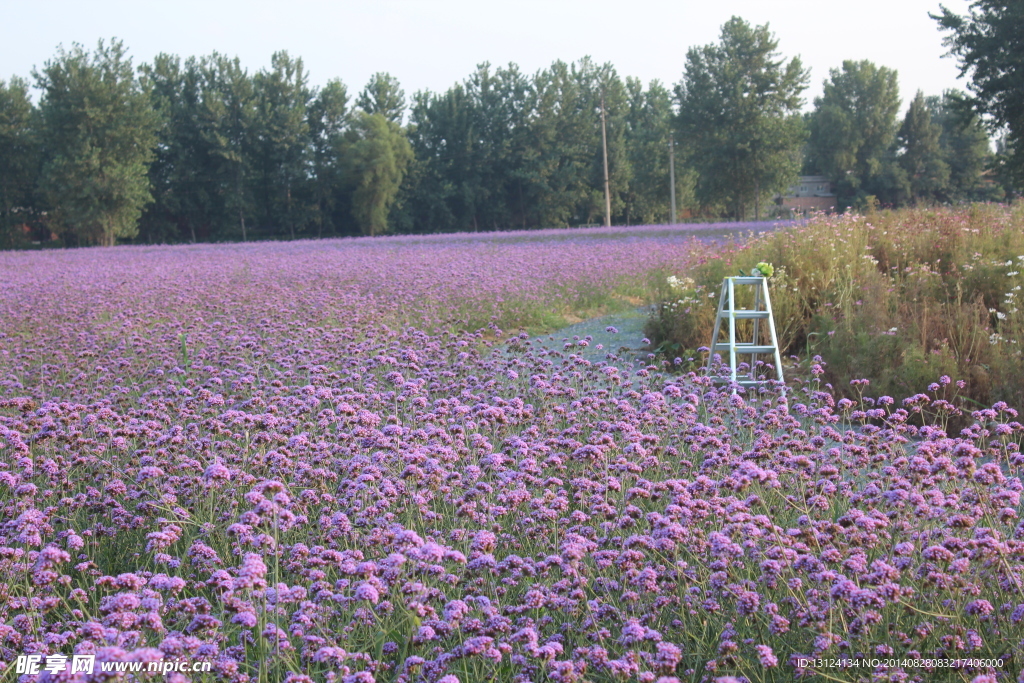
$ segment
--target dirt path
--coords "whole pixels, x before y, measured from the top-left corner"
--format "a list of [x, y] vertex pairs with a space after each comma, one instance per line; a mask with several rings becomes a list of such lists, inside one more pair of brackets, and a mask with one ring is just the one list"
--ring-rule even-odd
[[618, 356], [621, 362], [627, 362], [646, 357], [646, 352], [642, 350], [644, 335], [643, 328], [650, 314], [650, 307], [645, 306], [623, 313], [608, 315], [580, 322], [538, 337], [544, 345], [554, 348], [561, 348], [565, 342], [577, 341], [590, 337], [589, 345], [585, 347], [576, 347], [571, 351], [593, 362], [607, 360], [605, 355], [610, 352]]
[[[571, 350], [592, 362], [605, 361], [609, 352], [618, 356], [618, 364], [637, 362], [646, 365], [648, 361], [643, 328], [655, 305], [638, 307], [628, 312], [603, 316], [579, 322], [537, 337], [546, 347], [562, 349], [565, 342], [591, 338], [588, 347], [576, 347]], [[785, 227], [793, 222], [777, 222], [773, 224], [754, 224], [709, 229], [696, 233], [701, 240], [711, 244], [722, 243], [734, 239], [744, 240], [754, 235]], [[611, 333], [608, 328], [616, 330]]]

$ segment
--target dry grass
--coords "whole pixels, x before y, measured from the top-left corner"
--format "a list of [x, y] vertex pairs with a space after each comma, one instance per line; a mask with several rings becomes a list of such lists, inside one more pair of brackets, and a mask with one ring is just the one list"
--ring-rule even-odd
[[686, 272], [695, 284], [685, 291], [666, 291], [661, 309], [648, 326], [649, 335], [668, 355], [700, 360], [694, 350], [709, 343], [720, 280], [765, 259], [777, 267], [770, 284], [779, 338], [785, 353], [805, 360], [819, 353], [827, 362], [825, 379], [838, 387], [857, 377], [871, 379], [874, 392], [907, 396], [924, 390], [944, 374], [964, 381], [963, 395], [982, 404], [1000, 400], [1024, 405], [1024, 389], [1018, 379], [1024, 375], [1024, 307], [1020, 306], [1024, 273], [1024, 210], [996, 205], [976, 205], [961, 209], [905, 210], [857, 216], [821, 216], [802, 226], [760, 236]]

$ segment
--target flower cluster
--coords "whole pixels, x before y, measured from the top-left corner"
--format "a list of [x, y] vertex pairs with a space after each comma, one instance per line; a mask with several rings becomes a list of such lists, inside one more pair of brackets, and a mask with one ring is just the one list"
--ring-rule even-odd
[[[803, 392], [768, 386], [736, 394], [698, 374], [680, 375], [611, 353], [592, 361], [560, 340], [490, 327], [458, 332], [452, 321], [472, 307], [510, 305], [513, 282], [531, 297], [596, 283], [631, 267], [646, 275], [697, 249], [690, 241], [640, 233], [625, 249], [606, 236], [588, 245], [433, 238], [87, 251], [2, 255], [15, 277], [0, 303], [0, 663], [22, 654], [94, 654], [105, 661], [188, 658], [213, 662], [213, 679], [353, 682], [576, 681], [788, 680], [807, 674], [796, 662], [814, 658], [1004, 658], [1003, 670], [965, 667], [959, 674], [1015, 680], [1024, 661], [1024, 524], [1021, 520], [1021, 423], [1007, 404], [975, 412], [969, 429], [947, 435], [940, 418], [961, 408], [932, 395], [837, 400], [812, 384]], [[875, 674], [893, 680], [929, 680], [933, 672], [896, 668]], [[83, 681], [83, 676], [66, 672], [38, 679]]]

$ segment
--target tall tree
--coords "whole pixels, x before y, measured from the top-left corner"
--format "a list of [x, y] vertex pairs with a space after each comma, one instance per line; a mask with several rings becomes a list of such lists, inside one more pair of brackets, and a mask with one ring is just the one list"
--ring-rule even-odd
[[307, 108], [312, 97], [302, 59], [293, 59], [284, 51], [273, 54], [270, 70], [257, 73], [254, 79], [256, 111], [254, 130], [258, 151], [258, 163], [260, 175], [260, 193], [263, 220], [272, 234], [285, 228], [292, 239], [296, 237], [296, 229], [307, 221], [311, 208], [302, 196], [307, 175], [308, 152], [310, 144]]
[[898, 162], [907, 174], [912, 201], [916, 203], [937, 199], [948, 187], [950, 171], [940, 147], [941, 127], [933, 121], [923, 93], [919, 90], [910, 104], [902, 125], [897, 135], [899, 150]]
[[114, 40], [108, 45], [101, 40], [92, 55], [76, 44], [69, 52], [59, 47], [58, 55], [33, 74], [43, 94], [40, 102], [46, 158], [42, 178], [44, 191], [65, 225], [80, 241], [113, 245], [119, 237], [134, 237], [143, 207], [151, 200], [147, 173], [156, 143], [157, 117], [120, 41]]
[[532, 113], [531, 130], [533, 141], [530, 163], [531, 199], [536, 210], [535, 224], [543, 227], [562, 226], [592, 222], [592, 217], [600, 206], [600, 186], [590, 185], [592, 161], [595, 153], [600, 153], [600, 123], [593, 105], [580, 90], [580, 84], [569, 64], [558, 60], [533, 78], [531, 109]]
[[972, 103], [977, 113], [988, 116], [994, 130], [1004, 129], [1010, 152], [1006, 169], [1012, 172], [1018, 183], [1024, 181], [1024, 5], [1017, 1], [995, 0], [973, 0], [966, 16], [959, 15], [941, 5], [939, 14], [931, 16], [947, 34], [944, 43], [958, 60], [961, 76], [969, 75], [971, 80], [969, 87]]
[[697, 193], [704, 206], [725, 205], [736, 218], [743, 219], [752, 206], [757, 216], [762, 198], [786, 189], [796, 177], [800, 166], [800, 147], [804, 138], [804, 128], [798, 113], [809, 76], [797, 56], [787, 62], [780, 58], [777, 50], [778, 42], [767, 26], [753, 26], [738, 17], [733, 17], [722, 27], [720, 44], [689, 49], [683, 78], [674, 89], [679, 108], [678, 128], [688, 152], [690, 162], [698, 174]]
[[933, 119], [941, 128], [940, 145], [944, 159], [950, 168], [950, 178], [943, 200], [950, 202], [996, 200], [1000, 199], [1001, 188], [984, 182], [982, 177], [992, 158], [991, 146], [987, 132], [979, 117], [964, 100], [963, 92], [948, 90], [940, 97], [925, 98]]
[[140, 226], [140, 237], [150, 242], [196, 241], [208, 238], [221, 205], [210, 167], [210, 146], [204, 136], [201, 106], [203, 79], [199, 61], [192, 56], [183, 63], [176, 55], [158, 54], [151, 63], [141, 67], [155, 109], [159, 116], [158, 143], [149, 175], [154, 201], [144, 212]]
[[457, 123], [466, 118], [458, 114], [448, 116], [449, 110], [456, 109], [463, 98], [454, 91], [460, 87], [455, 85], [442, 95], [420, 90], [414, 95], [410, 114], [409, 139], [415, 155], [404, 178], [398, 208], [398, 221], [405, 232], [446, 232], [457, 230], [464, 217], [454, 215], [453, 198], [457, 191], [451, 175], [451, 157], [458, 152], [459, 145], [452, 143], [462, 137]]
[[357, 106], [368, 114], [380, 113], [389, 121], [401, 124], [406, 107], [405, 94], [396, 78], [385, 72], [379, 72], [374, 74], [361, 92], [357, 100]]
[[843, 61], [841, 69], [831, 69], [829, 79], [824, 82], [823, 95], [814, 100], [814, 109], [809, 117], [808, 170], [828, 176], [835, 188], [840, 206], [848, 206], [866, 195], [880, 193], [891, 162], [890, 151], [898, 129], [897, 116], [900, 104], [897, 73], [892, 69], [876, 66], [871, 61]]
[[602, 99], [607, 125], [607, 130], [612, 211], [617, 216], [623, 208], [622, 196], [628, 187], [630, 170], [624, 144], [627, 98], [624, 86], [611, 64], [598, 65], [587, 57], [571, 65], [558, 61], [535, 76], [529, 106], [531, 111], [530, 142], [524, 176], [529, 180], [529, 200], [536, 206], [535, 225], [548, 226], [591, 224], [603, 222], [605, 208], [601, 121]]
[[352, 196], [353, 214], [363, 233], [370, 236], [381, 234], [388, 230], [388, 214], [395, 200], [407, 167], [412, 158], [412, 149], [402, 129], [396, 122], [388, 120], [382, 113], [370, 114], [363, 112], [358, 117], [352, 131], [352, 144], [348, 151], [351, 179], [355, 188]]
[[0, 248], [15, 246], [21, 236], [15, 233], [18, 227], [32, 220], [33, 194], [38, 178], [38, 146], [33, 124], [33, 108], [28, 92], [28, 85], [25, 80], [15, 77], [6, 84], [0, 79]]
[[[241, 66], [238, 58], [230, 59], [218, 53], [214, 53], [202, 61], [203, 84], [202, 90], [201, 125], [211, 164], [211, 176], [223, 203], [224, 210], [218, 232], [222, 236], [249, 238], [246, 217], [253, 215], [253, 205], [249, 182], [255, 140], [252, 129], [256, 116], [256, 101], [252, 79]], [[239, 231], [232, 229], [237, 224]]]
[[444, 208], [437, 207], [438, 217], [445, 221], [437, 228], [453, 230], [470, 230], [478, 226], [477, 208], [485, 199], [485, 190], [482, 186], [482, 170], [478, 163], [480, 146], [475, 127], [473, 104], [463, 85], [456, 84], [441, 95], [421, 97], [418, 112], [417, 141], [431, 163], [431, 171], [441, 181], [434, 183], [432, 203], [443, 203]]
[[[631, 177], [621, 220], [627, 224], [670, 222], [670, 161], [669, 146], [672, 139], [673, 114], [671, 93], [658, 81], [652, 81], [646, 90], [638, 79], [626, 78], [629, 103], [625, 143], [631, 169]], [[677, 206], [689, 208], [692, 203], [693, 173], [686, 168], [681, 159], [677, 159], [675, 176]]]
[[533, 143], [531, 122], [532, 112], [529, 106], [533, 92], [533, 85], [514, 63], [510, 63], [505, 67], [497, 69], [490, 93], [485, 109], [488, 113], [492, 135], [498, 150], [496, 154], [501, 162], [496, 168], [501, 175], [504, 188], [503, 206], [508, 216], [498, 224], [508, 227], [526, 228], [531, 219], [532, 208], [527, 201], [529, 178], [529, 156]]
[[533, 143], [531, 132], [531, 111], [527, 101], [531, 88], [530, 82], [513, 64], [493, 70], [484, 62], [461, 84], [457, 84], [442, 94], [416, 93], [411, 111], [410, 140], [416, 153], [403, 191], [397, 218], [405, 230], [458, 230], [499, 229], [513, 226], [524, 227], [531, 219], [535, 203], [526, 199], [531, 182], [525, 158]]
[[307, 116], [311, 146], [311, 157], [314, 188], [312, 220], [316, 227], [318, 238], [326, 231], [333, 234], [341, 222], [335, 215], [342, 189], [342, 150], [344, 143], [344, 134], [350, 123], [351, 113], [348, 108], [348, 94], [346, 86], [339, 79], [332, 79], [315, 94], [307, 110]]
[[526, 124], [525, 113], [521, 107], [523, 94], [527, 86], [525, 80], [514, 65], [492, 70], [489, 63], [482, 63], [466, 80], [464, 86], [470, 109], [469, 119], [472, 132], [475, 136], [472, 152], [474, 179], [473, 216], [471, 222], [474, 229], [507, 227], [515, 223], [512, 213], [514, 200], [511, 194], [513, 179], [522, 162], [513, 151], [515, 137], [523, 132]]

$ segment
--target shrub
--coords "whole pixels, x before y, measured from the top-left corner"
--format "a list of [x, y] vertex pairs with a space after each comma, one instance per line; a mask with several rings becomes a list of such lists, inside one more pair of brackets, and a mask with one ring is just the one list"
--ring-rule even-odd
[[1018, 380], [1024, 370], [1024, 312], [1019, 303], [1024, 276], [1024, 211], [993, 204], [953, 209], [912, 209], [864, 215], [818, 216], [806, 224], [765, 234], [688, 271], [695, 292], [708, 293], [692, 305], [659, 305], [648, 326], [648, 335], [662, 352], [698, 348], [709, 343], [721, 279], [764, 260], [777, 266], [775, 276], [769, 279], [779, 341], [784, 353], [806, 359], [818, 353], [828, 362], [824, 380], [839, 386], [853, 377], [866, 377], [882, 393], [905, 396], [919, 392], [938, 375], [950, 374], [966, 378], [965, 397], [983, 404], [998, 400], [1020, 403], [1024, 392]]

